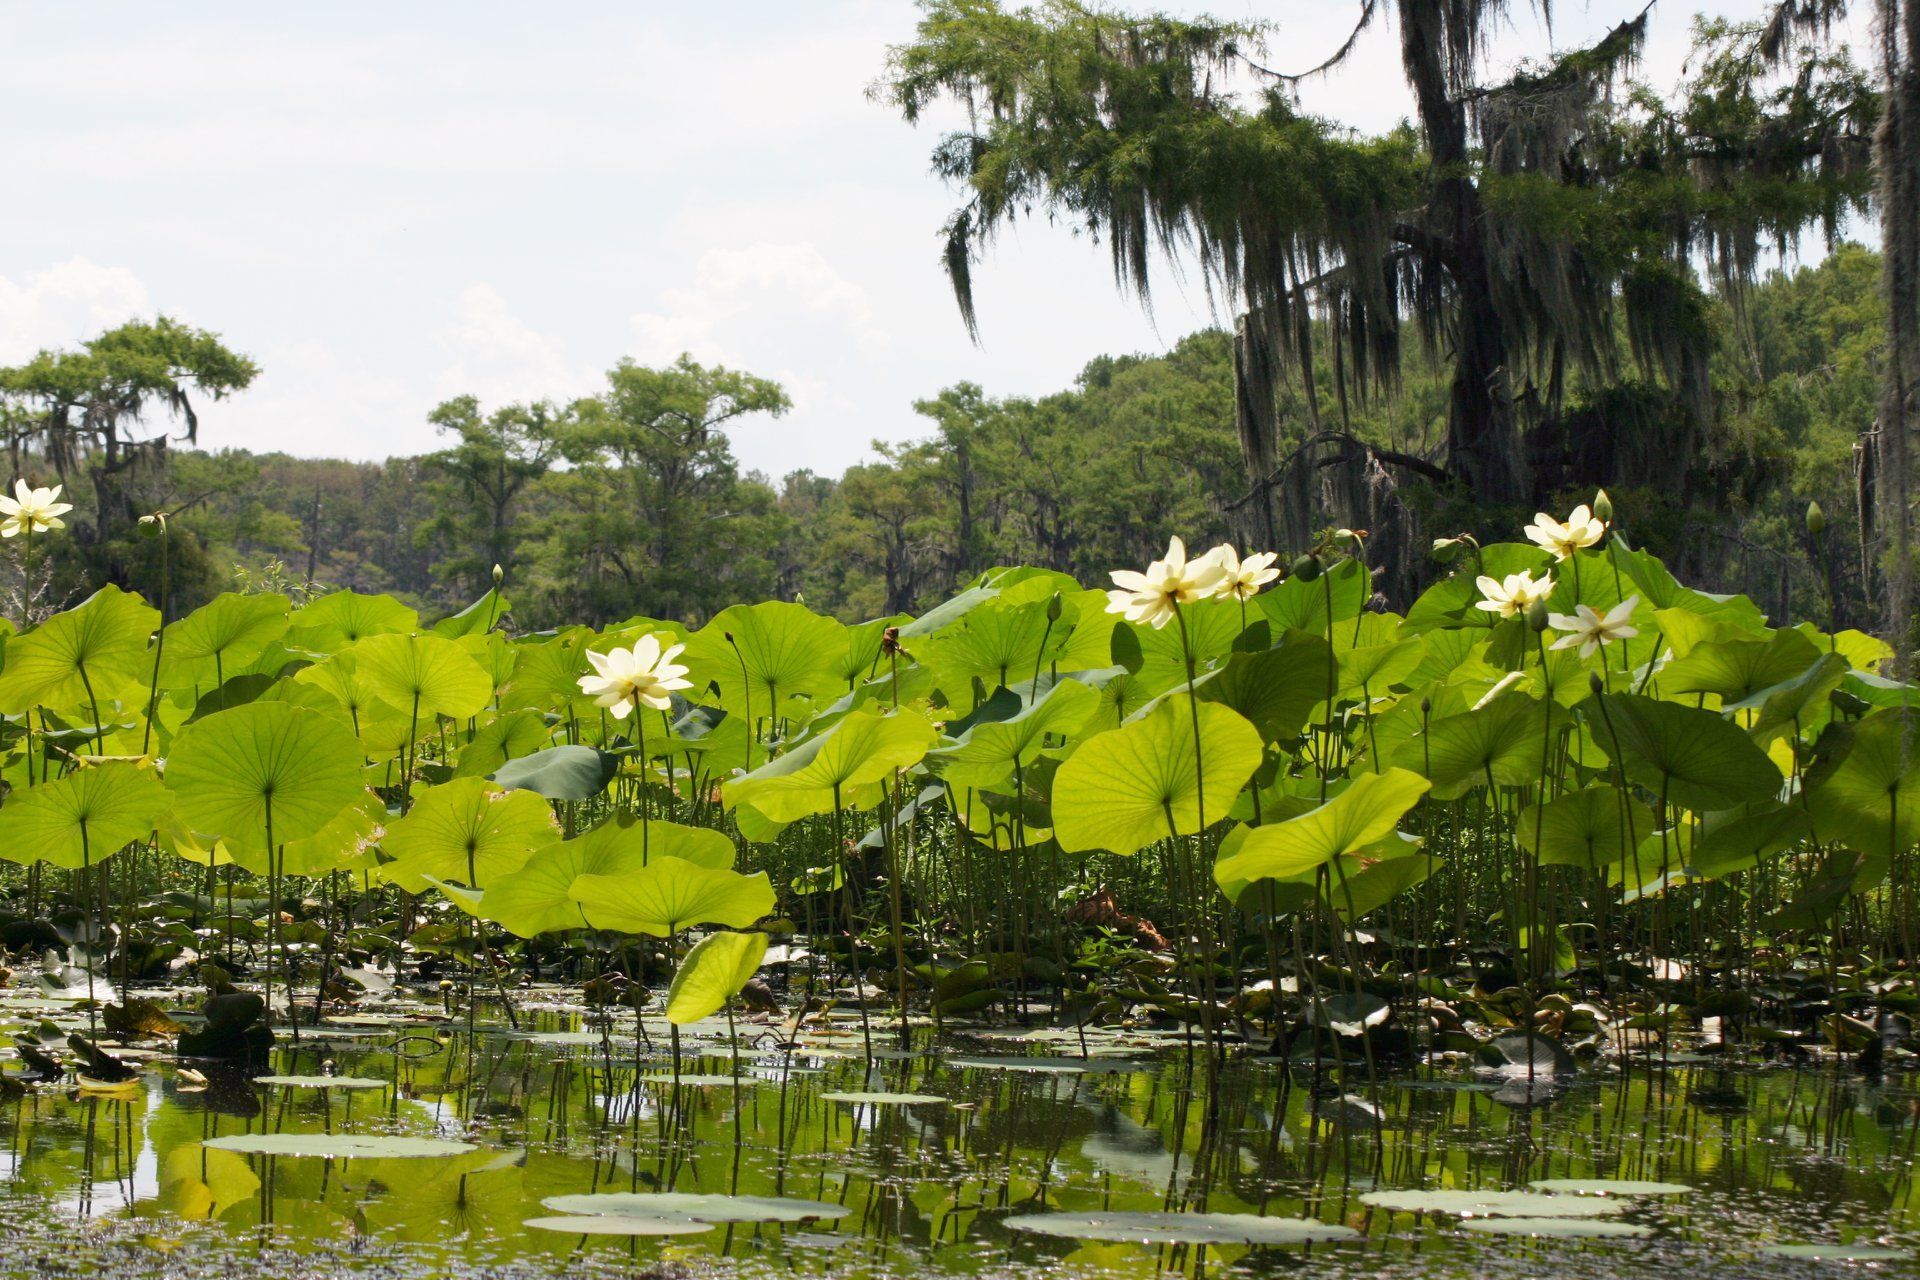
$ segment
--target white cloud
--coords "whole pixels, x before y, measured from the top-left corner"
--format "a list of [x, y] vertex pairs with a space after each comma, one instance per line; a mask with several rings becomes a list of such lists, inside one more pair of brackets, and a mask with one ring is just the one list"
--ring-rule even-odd
[[148, 288], [127, 268], [103, 266], [81, 256], [13, 279], [0, 275], [0, 362], [17, 363], [45, 347], [70, 345], [149, 311], [151, 304]]
[[589, 390], [599, 381], [594, 369], [570, 359], [562, 342], [534, 329], [512, 312], [505, 298], [488, 283], [473, 283], [458, 295], [452, 322], [435, 336], [440, 346], [452, 359], [435, 379], [438, 398], [473, 393], [486, 407], [509, 401], [547, 399], [564, 402]]
[[644, 363], [663, 363], [685, 352], [706, 361], [741, 361], [746, 340], [770, 326], [794, 333], [799, 325], [818, 331], [823, 321], [832, 325], [838, 337], [866, 350], [886, 345], [889, 336], [876, 322], [867, 292], [841, 274], [812, 242], [788, 244], [757, 243], [738, 248], [710, 248], [699, 258], [691, 285], [662, 290], [663, 312], [637, 312], [630, 320], [635, 339], [634, 357]]

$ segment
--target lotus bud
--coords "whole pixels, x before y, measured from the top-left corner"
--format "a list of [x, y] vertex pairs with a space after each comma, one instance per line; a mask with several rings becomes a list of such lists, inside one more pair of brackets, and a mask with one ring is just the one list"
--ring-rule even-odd
[[1549, 610], [1545, 601], [1536, 600], [1529, 605], [1525, 614], [1526, 623], [1531, 630], [1537, 633], [1545, 631], [1549, 625]]
[[1318, 558], [1312, 554], [1307, 554], [1297, 558], [1292, 567], [1292, 576], [1311, 582], [1317, 579], [1320, 575], [1322, 567]]
[[1809, 503], [1805, 516], [1807, 532], [1816, 539], [1823, 533], [1827, 523], [1823, 510], [1817, 500]]
[[1046, 615], [1049, 622], [1057, 622], [1062, 615], [1063, 601], [1062, 594], [1056, 590], [1049, 601]]
[[1432, 556], [1438, 563], [1449, 564], [1459, 557], [1462, 547], [1461, 539], [1454, 537], [1434, 539], [1431, 549]]
[[1589, 676], [1589, 686], [1592, 693], [1597, 695], [1603, 692], [1605, 688], [1605, 684], [1600, 672], [1591, 672]]
[[499, 587], [504, 581], [505, 573], [503, 566], [496, 562], [492, 567], [491, 573], [493, 582], [495, 587]]
[[1597, 491], [1591, 509], [1594, 516], [1602, 522], [1610, 523], [1613, 516], [1613, 505], [1607, 492], [1602, 488]]

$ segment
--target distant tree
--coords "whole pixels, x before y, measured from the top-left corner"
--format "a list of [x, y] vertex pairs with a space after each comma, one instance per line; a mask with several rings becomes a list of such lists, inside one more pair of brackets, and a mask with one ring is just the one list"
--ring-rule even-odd
[[[1240, 316], [1236, 383], [1244, 469], [1262, 498], [1254, 525], [1270, 538], [1289, 511], [1274, 509], [1285, 476], [1348, 460], [1458, 487], [1481, 503], [1526, 504], [1571, 482], [1610, 479], [1571, 472], [1612, 458], [1567, 432], [1592, 426], [1573, 393], [1618, 382], [1628, 359], [1703, 427], [1714, 337], [1692, 263], [1705, 259], [1721, 282], [1745, 282], [1766, 246], [1837, 225], [1865, 203], [1875, 94], [1844, 54], [1812, 42], [1770, 43], [1772, 25], [1819, 31], [1837, 6], [1828, 0], [1787, 0], [1753, 24], [1706, 24], [1679, 99], [1667, 104], [1626, 78], [1646, 34], [1645, 8], [1590, 46], [1527, 63], [1506, 79], [1487, 76], [1488, 36], [1510, 9], [1507, 0], [1395, 0], [1403, 76], [1416, 101], [1416, 127], [1369, 138], [1301, 113], [1292, 95], [1304, 76], [1334, 73], [1356, 44], [1352, 38], [1316, 66], [1274, 71], [1264, 64], [1268, 25], [1127, 15], [1069, 0], [1016, 8], [991, 0], [926, 0], [915, 40], [896, 49], [877, 93], [914, 122], [943, 100], [965, 107], [967, 124], [937, 142], [933, 165], [963, 196], [946, 227], [946, 265], [967, 325], [976, 325], [973, 267], [999, 230], [1034, 212], [1065, 218], [1105, 238], [1120, 285], [1146, 298], [1153, 255], [1191, 255]], [[1449, 365], [1444, 447], [1428, 458], [1356, 439], [1354, 410], [1368, 393], [1396, 388], [1407, 324]], [[1285, 453], [1279, 386], [1298, 374], [1312, 431], [1301, 451]], [[1388, 10], [1388, 0], [1361, 0], [1354, 37]], [[1319, 403], [1319, 362], [1332, 363], [1333, 405]], [[1676, 495], [1687, 491], [1685, 464], [1667, 468]], [[1249, 76], [1263, 92], [1235, 94]], [[1645, 442], [1619, 441], [1630, 458]]]
[[638, 611], [661, 617], [699, 616], [732, 602], [727, 589], [744, 575], [772, 573], [758, 521], [772, 510], [772, 493], [763, 483], [743, 484], [724, 428], [751, 415], [781, 416], [791, 405], [778, 383], [726, 368], [704, 366], [684, 355], [668, 366], [653, 369], [626, 359], [608, 373], [608, 390], [572, 405], [556, 431], [557, 448], [570, 467], [554, 477], [551, 493], [566, 511], [549, 527], [549, 552], [564, 569], [553, 588], [591, 616], [605, 618]]
[[[251, 360], [227, 347], [217, 335], [161, 316], [152, 321], [135, 320], [104, 333], [72, 351], [43, 350], [22, 365], [0, 370], [0, 395], [13, 403], [8, 435], [16, 474], [22, 464], [20, 445], [35, 447], [64, 485], [83, 477], [90, 483], [92, 524], [75, 531], [82, 540], [104, 549], [133, 528], [138, 518], [137, 483], [144, 474], [164, 469], [170, 439], [194, 444], [198, 433], [197, 400], [218, 400], [250, 386], [259, 369]], [[123, 580], [124, 565], [111, 560], [104, 568], [116, 581]], [[154, 424], [156, 417], [181, 427], [177, 438]]]
[[452, 447], [426, 455], [420, 461], [430, 489], [441, 499], [434, 504], [434, 516], [421, 530], [440, 547], [435, 573], [472, 594], [486, 589], [495, 564], [512, 573], [518, 558], [514, 524], [526, 489], [546, 473], [557, 454], [565, 416], [548, 401], [508, 405], [483, 415], [477, 398], [467, 395], [445, 401], [428, 414], [429, 422], [458, 440]]

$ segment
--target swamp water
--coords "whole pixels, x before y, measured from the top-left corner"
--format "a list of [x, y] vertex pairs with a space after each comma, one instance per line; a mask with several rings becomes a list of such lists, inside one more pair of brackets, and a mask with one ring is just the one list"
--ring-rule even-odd
[[[665, 1021], [594, 1023], [559, 988], [526, 992], [516, 1020], [436, 1016], [435, 1006], [345, 1017], [279, 1040], [264, 1079], [202, 1063], [204, 1086], [170, 1057], [144, 1061], [137, 1085], [111, 1096], [45, 1085], [0, 1103], [0, 1222], [9, 1236], [0, 1275], [131, 1276], [702, 1274], [1135, 1276], [1186, 1275], [1522, 1276], [1915, 1274], [1920, 1218], [1913, 1185], [1920, 1103], [1913, 1075], [1863, 1076], [1839, 1062], [1729, 1067], [1702, 1053], [1591, 1066], [1562, 1087], [1422, 1067], [1339, 1085], [1245, 1049], [1226, 1062], [1210, 1110], [1204, 1056], [1168, 1032], [1088, 1030], [1084, 1049], [1073, 1030], [917, 1027], [911, 1055], [876, 1021], [871, 1062], [859, 1018], [837, 1015], [782, 1045], [787, 1024], [738, 1023], [736, 1058], [723, 1020], [681, 1029], [678, 1084]], [[5, 1031], [54, 1037], [85, 1018], [20, 992], [0, 1001]], [[669, 1191], [673, 1201], [598, 1198]], [[1166, 1210], [1228, 1216], [1165, 1220]]]

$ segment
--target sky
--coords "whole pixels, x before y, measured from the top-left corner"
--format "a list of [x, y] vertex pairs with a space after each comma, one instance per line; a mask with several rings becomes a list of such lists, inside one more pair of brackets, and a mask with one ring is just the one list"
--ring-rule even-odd
[[[648, 4], [343, 3], [37, 4], [8, 0], [0, 62], [0, 133], [0, 364], [156, 311], [217, 332], [263, 368], [251, 390], [201, 412], [201, 445], [371, 459], [440, 447], [425, 414], [445, 397], [470, 392], [486, 403], [592, 394], [619, 358], [662, 364], [683, 353], [779, 380], [795, 403], [790, 414], [733, 429], [742, 465], [777, 476], [799, 467], [832, 474], [870, 454], [871, 442], [927, 435], [911, 403], [963, 379], [1003, 396], [1058, 391], [1099, 353], [1163, 351], [1192, 330], [1223, 321], [1193, 277], [1162, 270], [1151, 315], [1116, 291], [1105, 245], [1042, 216], [1003, 236], [975, 274], [983, 341], [969, 342], [940, 264], [940, 225], [959, 200], [928, 169], [942, 121], [910, 127], [865, 92], [918, 16], [910, 0], [661, 0]], [[1410, 114], [1390, 20], [1368, 32], [1342, 72], [1307, 87], [1306, 109], [1370, 132]], [[1170, 0], [1163, 10], [1277, 22], [1266, 60], [1281, 69], [1318, 63], [1352, 27], [1358, 0]], [[1561, 4], [1550, 37], [1522, 4], [1494, 47], [1498, 63], [1585, 41], [1640, 7]], [[1663, 89], [1683, 75], [1692, 5], [1658, 5], [1641, 75]], [[1762, 6], [1724, 1], [1715, 10], [1744, 16]]]

